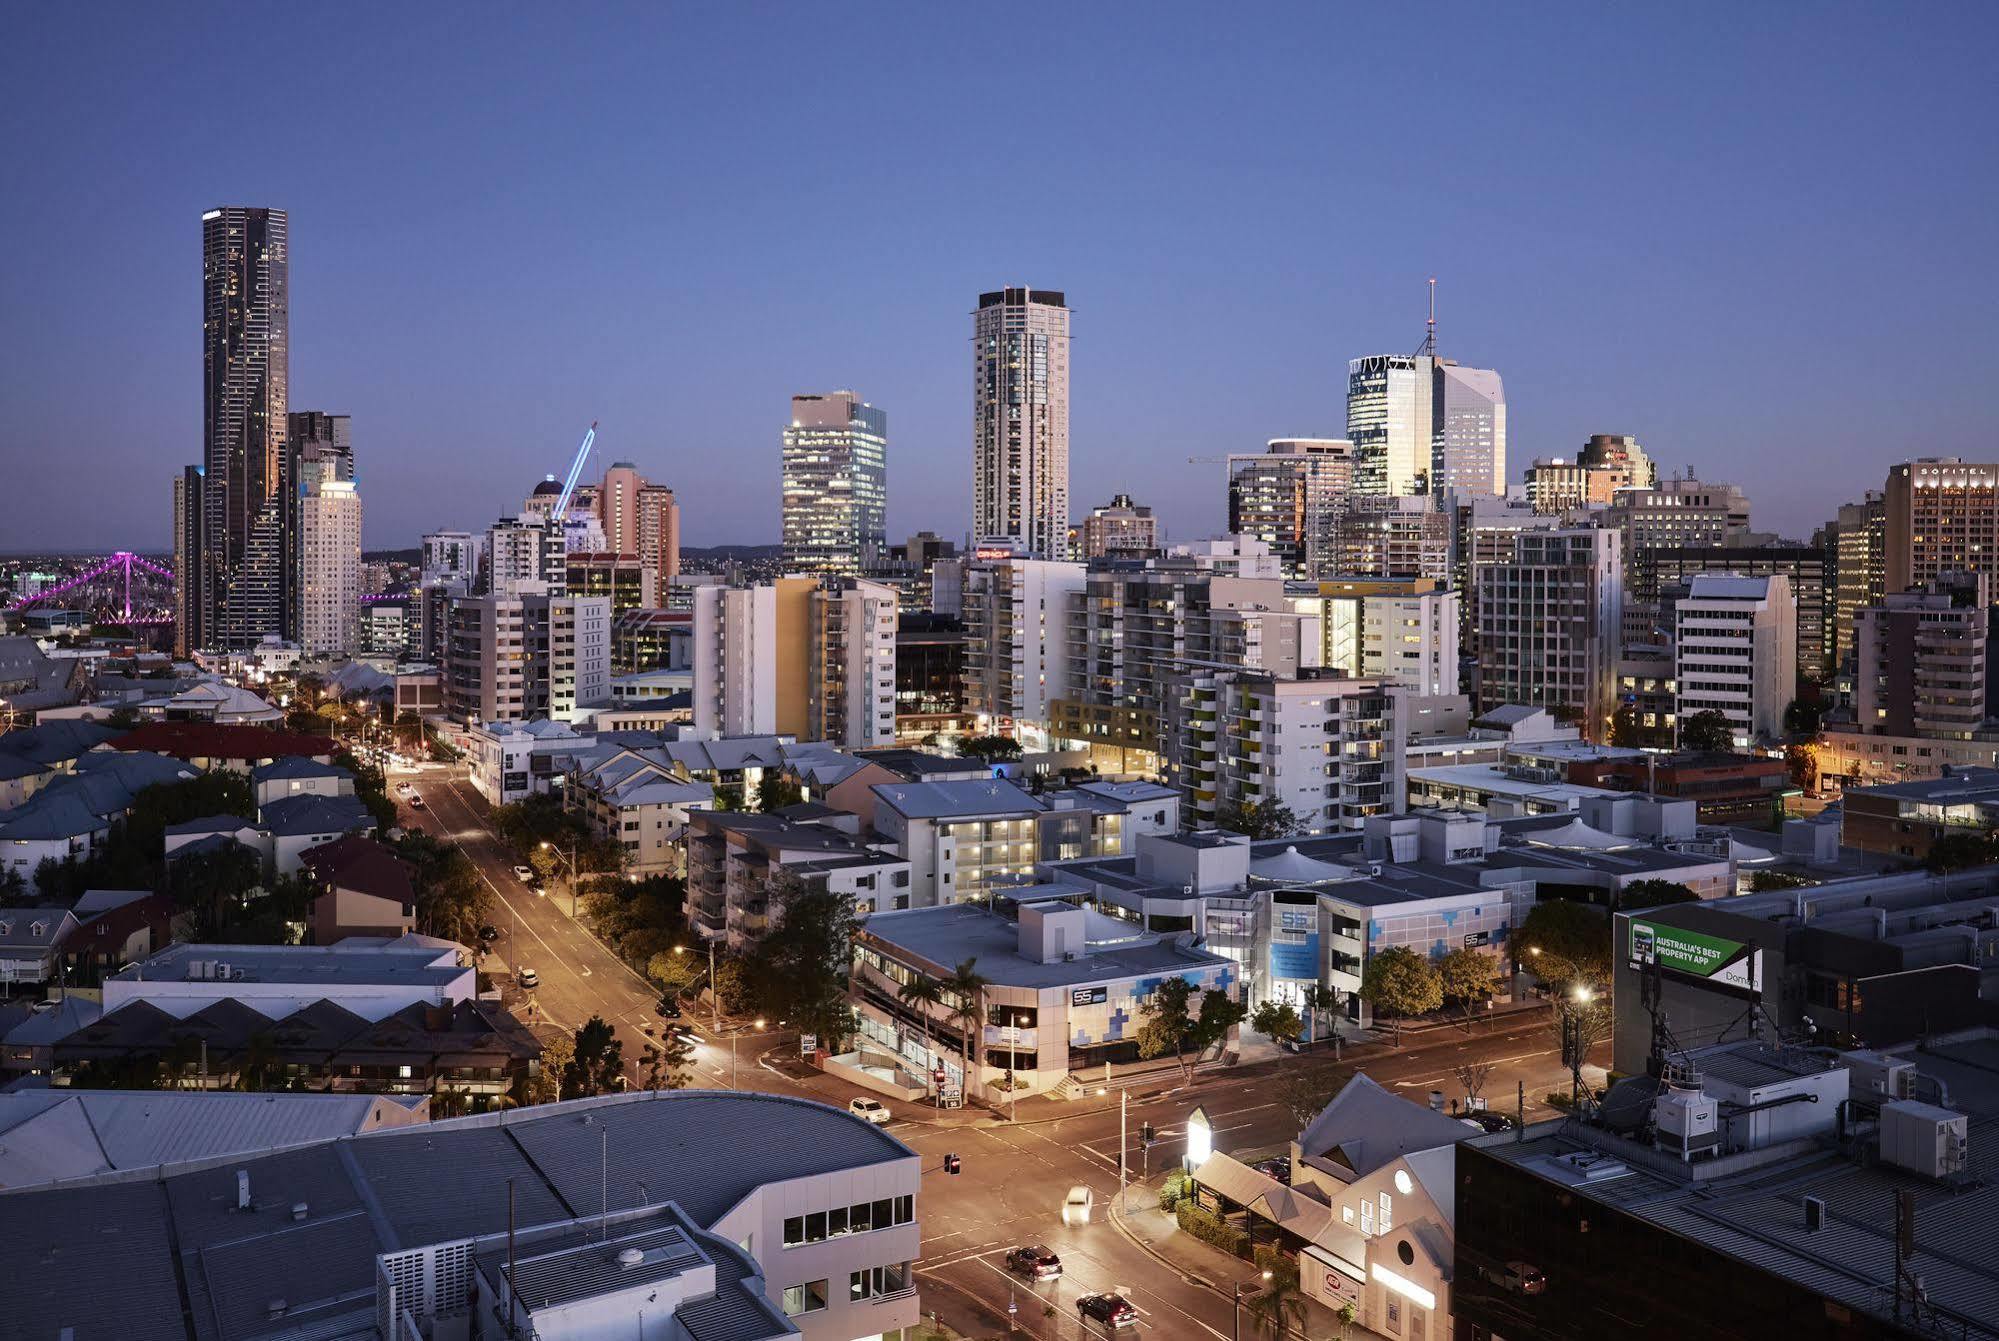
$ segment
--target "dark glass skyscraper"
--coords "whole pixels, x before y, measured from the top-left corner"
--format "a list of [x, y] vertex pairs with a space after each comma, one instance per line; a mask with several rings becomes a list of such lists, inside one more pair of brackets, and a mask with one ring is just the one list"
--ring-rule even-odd
[[225, 206], [203, 215], [204, 446], [199, 627], [184, 632], [187, 647], [251, 647], [264, 636], [293, 633], [288, 499], [293, 487], [286, 452], [288, 377], [288, 217], [283, 210]]

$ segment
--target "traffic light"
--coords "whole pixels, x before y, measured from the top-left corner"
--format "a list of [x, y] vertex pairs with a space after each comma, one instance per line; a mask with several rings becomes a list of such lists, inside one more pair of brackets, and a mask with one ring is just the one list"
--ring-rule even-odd
[[1148, 1122], [1141, 1125], [1141, 1141], [1143, 1145], [1149, 1146], [1155, 1142], [1155, 1128]]
[[954, 1176], [960, 1174], [961, 1160], [956, 1153], [947, 1153], [944, 1160], [944, 1168], [947, 1173]]

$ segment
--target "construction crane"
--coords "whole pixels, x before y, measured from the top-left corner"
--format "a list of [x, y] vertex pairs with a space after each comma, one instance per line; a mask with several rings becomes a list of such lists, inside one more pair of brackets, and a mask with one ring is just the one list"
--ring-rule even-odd
[[578, 448], [559, 497], [551, 515], [552, 520], [558, 524], [563, 522], [582, 469], [592, 446], [597, 428], [597, 421], [593, 421]]
[[1230, 458], [1226, 456], [1191, 456], [1186, 459], [1188, 464], [1210, 465], [1215, 464], [1229, 464]]

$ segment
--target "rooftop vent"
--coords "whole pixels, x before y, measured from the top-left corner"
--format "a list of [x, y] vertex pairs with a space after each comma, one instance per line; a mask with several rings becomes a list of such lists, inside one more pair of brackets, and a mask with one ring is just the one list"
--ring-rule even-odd
[[303, 1221], [307, 1218], [309, 1211], [309, 1206], [307, 1202], [302, 1201], [292, 1204], [291, 1209], [291, 1218], [295, 1221]]
[[617, 1259], [621, 1269], [632, 1269], [644, 1264], [645, 1255], [643, 1251], [635, 1247], [629, 1247], [620, 1251]]
[[280, 1320], [287, 1313], [288, 1306], [287, 1301], [282, 1298], [272, 1298], [267, 1305], [267, 1320]]

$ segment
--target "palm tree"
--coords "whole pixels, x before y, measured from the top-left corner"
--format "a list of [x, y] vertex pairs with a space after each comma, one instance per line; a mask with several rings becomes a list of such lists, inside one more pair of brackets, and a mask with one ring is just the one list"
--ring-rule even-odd
[[926, 1072], [930, 1066], [930, 1007], [940, 1004], [943, 994], [942, 985], [935, 979], [925, 975], [918, 975], [898, 985], [897, 994], [900, 1002], [915, 1011], [922, 1021]]
[[962, 1028], [964, 1078], [969, 1098], [975, 1074], [975, 1058], [972, 1042], [972, 1032], [975, 1026], [982, 1028], [984, 1023], [983, 989], [990, 984], [988, 979], [976, 971], [976, 956], [961, 962], [942, 988], [956, 998], [951, 1008], [951, 1019]]
[[[1314, 1025], [1312, 1036], [1315, 1043], [1321, 1036], [1317, 1028], [1322, 1016], [1328, 1016], [1339, 1007], [1339, 995], [1332, 987], [1322, 984], [1314, 984], [1304, 989], [1303, 1002]], [[1331, 1031], [1337, 1036], [1336, 1028]]]
[[1269, 1325], [1272, 1337], [1278, 1341], [1290, 1334], [1294, 1328], [1302, 1330], [1305, 1319], [1305, 1307], [1296, 1270], [1269, 1272], [1262, 1289], [1250, 1303], [1250, 1311], [1256, 1319]]

